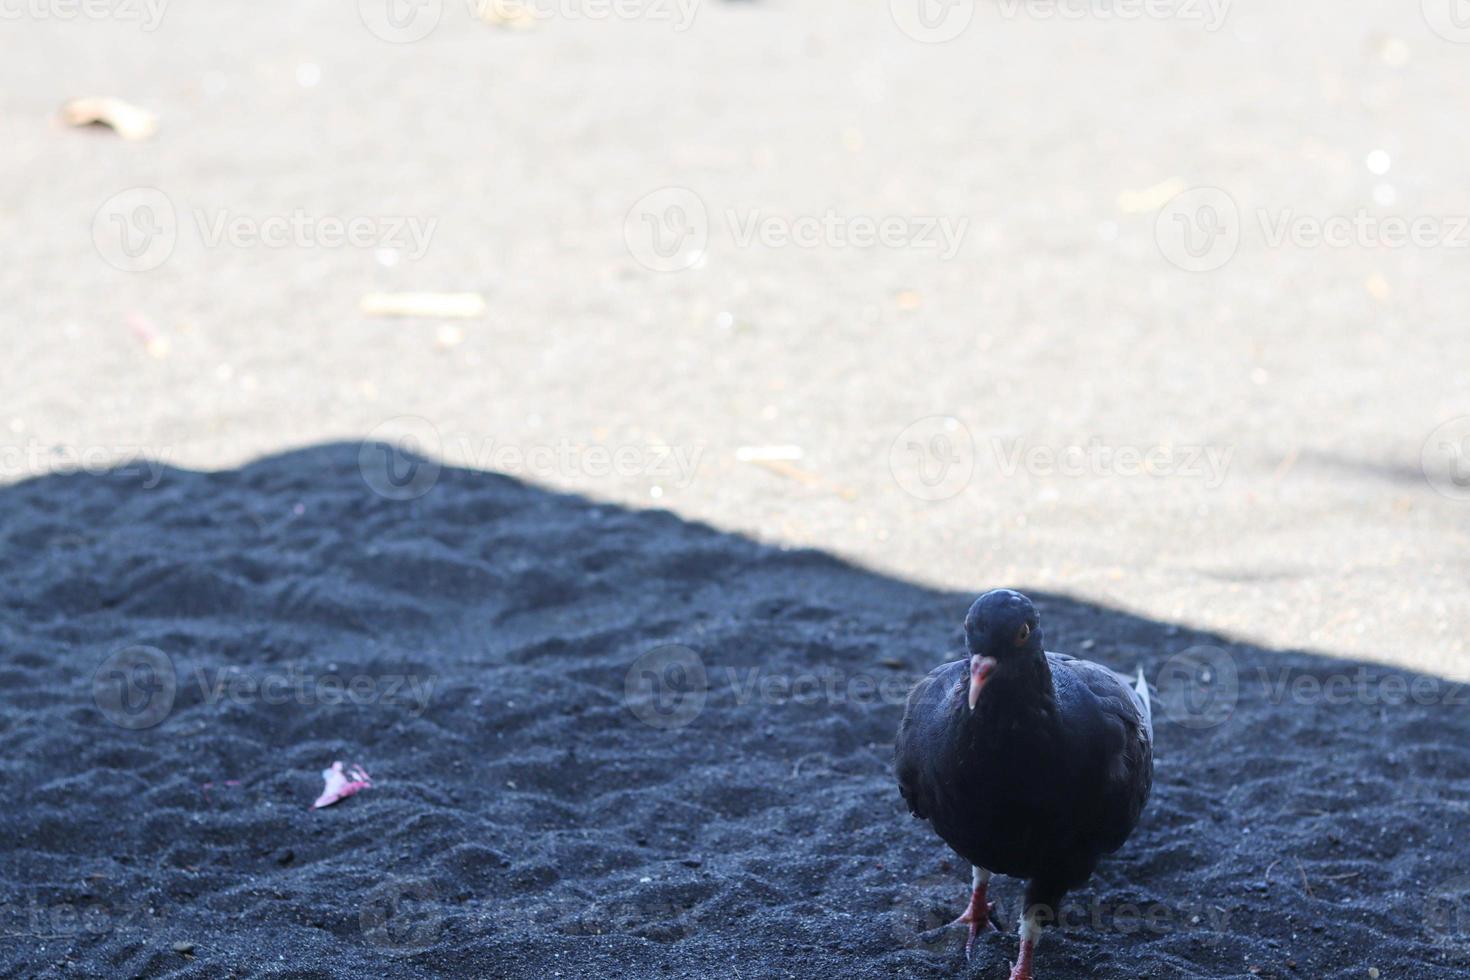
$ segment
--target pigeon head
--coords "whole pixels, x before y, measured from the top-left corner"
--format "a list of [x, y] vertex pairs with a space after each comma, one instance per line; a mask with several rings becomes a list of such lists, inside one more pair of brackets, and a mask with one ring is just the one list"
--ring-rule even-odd
[[997, 670], [1009, 664], [1044, 656], [1038, 615], [1032, 602], [1019, 592], [998, 588], [983, 595], [972, 604], [965, 618], [966, 643], [970, 658], [969, 705], [972, 711], [988, 678]]

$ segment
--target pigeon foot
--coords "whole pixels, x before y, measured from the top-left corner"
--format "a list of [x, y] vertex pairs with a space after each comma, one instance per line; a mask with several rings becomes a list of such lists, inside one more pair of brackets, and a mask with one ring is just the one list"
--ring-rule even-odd
[[970, 901], [964, 913], [949, 925], [953, 926], [964, 924], [969, 927], [965, 950], [967, 961], [971, 956], [975, 940], [980, 932], [994, 927], [991, 919], [994, 909], [994, 903], [986, 900], [988, 883], [977, 883], [973, 889]]
[[1023, 942], [1020, 953], [1020, 960], [1013, 966], [1009, 980], [1032, 980], [1032, 963], [1034, 943], [1030, 942]]

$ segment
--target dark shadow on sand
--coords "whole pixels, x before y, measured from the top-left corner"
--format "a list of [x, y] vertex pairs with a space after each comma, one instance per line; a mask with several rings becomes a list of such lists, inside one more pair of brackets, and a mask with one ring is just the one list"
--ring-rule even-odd
[[[960, 650], [960, 622], [972, 595], [933, 591], [806, 550], [782, 550], [657, 511], [632, 511], [485, 473], [401, 458], [385, 447], [336, 444], [290, 453], [222, 473], [167, 470], [154, 487], [144, 472], [51, 476], [0, 489], [6, 606], [0, 621], [0, 791], [0, 975], [634, 977], [1005, 977], [1014, 935], [990, 935], [967, 966], [959, 931], [940, 928], [963, 908], [968, 874], [926, 826], [907, 816], [890, 773], [891, 742], [908, 684]], [[975, 591], [1006, 584], [1029, 592], [1040, 606], [1049, 646], [1130, 671], [1141, 665], [1159, 690], [1157, 789], [1138, 832], [1068, 904], [1065, 927], [1048, 931], [1036, 964], [1043, 979], [1169, 977], [1452, 978], [1470, 969], [1470, 701], [1457, 684], [1321, 655], [1261, 648], [976, 573]], [[332, 759], [365, 764], [377, 786], [328, 810], [307, 810]], [[1021, 885], [1002, 879], [991, 891], [1012, 923]]]

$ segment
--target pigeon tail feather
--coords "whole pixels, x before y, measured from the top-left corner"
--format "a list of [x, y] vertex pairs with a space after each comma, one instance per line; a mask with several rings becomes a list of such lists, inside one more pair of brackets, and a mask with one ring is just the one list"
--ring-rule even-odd
[[1151, 737], [1153, 733], [1151, 703], [1151, 698], [1149, 688], [1142, 664], [1138, 668], [1136, 682], [1133, 689], [1138, 693], [1142, 709], [1145, 726]]

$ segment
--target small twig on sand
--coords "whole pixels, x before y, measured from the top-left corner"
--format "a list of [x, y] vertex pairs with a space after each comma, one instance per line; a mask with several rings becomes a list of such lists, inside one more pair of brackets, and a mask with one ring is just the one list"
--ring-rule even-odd
[[1300, 873], [1304, 887], [1309, 897], [1315, 899], [1315, 895], [1306, 876], [1305, 871], [1299, 859], [1294, 859]]
[[1297, 463], [1301, 452], [1301, 446], [1292, 448], [1282, 460], [1270, 478], [1273, 483], [1278, 483], [1288, 475]]
[[1265, 884], [1268, 888], [1272, 884], [1271, 879], [1271, 871], [1280, 863], [1280, 859], [1277, 859], [1270, 864], [1266, 870], [1265, 875]]

